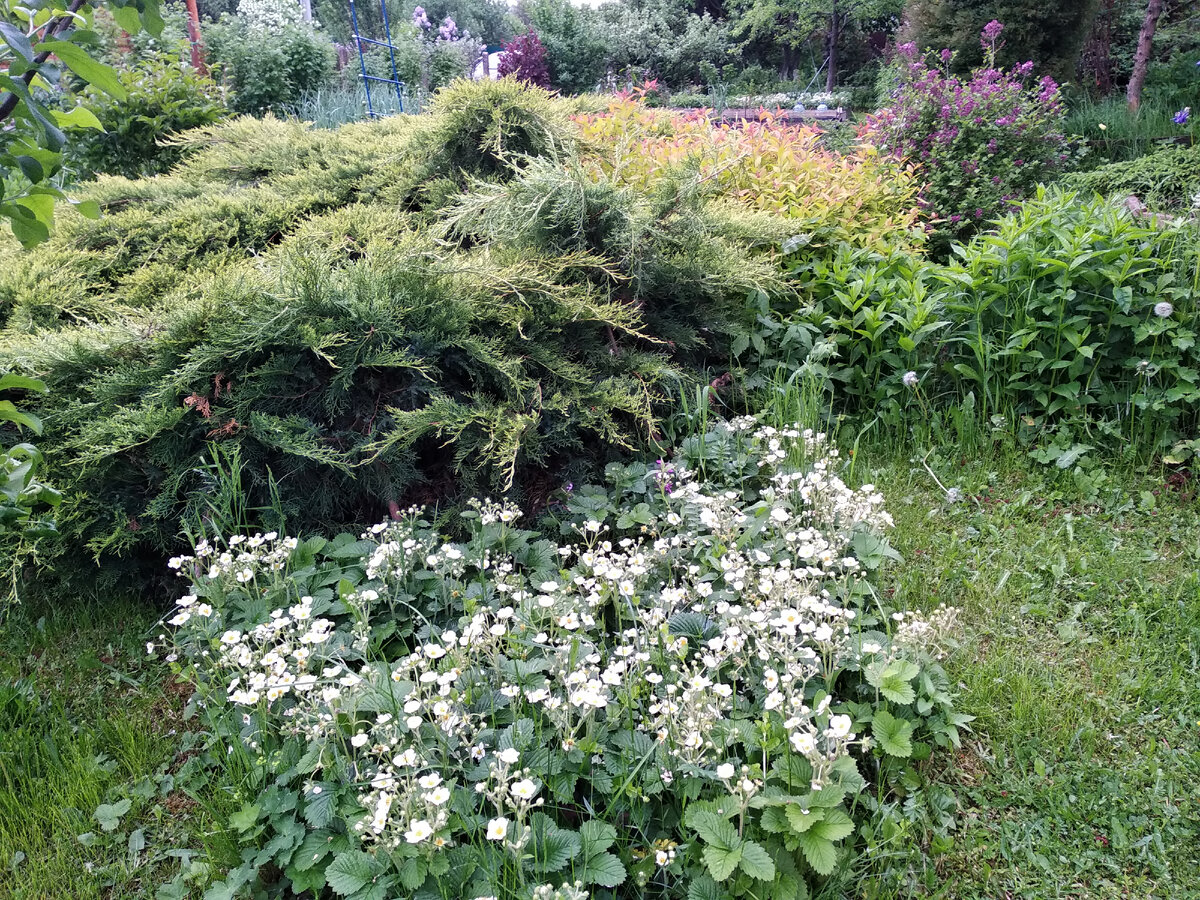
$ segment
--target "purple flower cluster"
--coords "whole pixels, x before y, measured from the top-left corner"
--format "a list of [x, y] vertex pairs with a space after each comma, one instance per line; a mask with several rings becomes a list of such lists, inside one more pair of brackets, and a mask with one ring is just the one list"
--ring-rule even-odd
[[459, 33], [455, 21], [449, 16], [447, 16], [438, 30], [439, 39], [445, 41], [456, 41], [459, 37]]
[[882, 149], [919, 164], [925, 178], [924, 207], [953, 237], [966, 237], [984, 217], [991, 218], [1014, 207], [1065, 160], [1066, 138], [1061, 128], [1065, 108], [1056, 81], [1046, 76], [1034, 82], [1032, 61], [1006, 71], [995, 66], [995, 47], [1004, 26], [994, 21], [982, 30], [981, 41], [987, 50], [985, 64], [964, 78], [951, 74], [948, 67], [953, 55], [944, 52], [925, 59], [911, 43], [898, 47], [903, 79], [891, 106], [871, 116], [862, 134]]
[[414, 9], [412, 18], [415, 27], [423, 31], [427, 30], [432, 26], [423, 7], [418, 6]]
[[996, 48], [996, 42], [1005, 27], [998, 20], [991, 20], [983, 29], [981, 33], [981, 46], [986, 50], [994, 51]]

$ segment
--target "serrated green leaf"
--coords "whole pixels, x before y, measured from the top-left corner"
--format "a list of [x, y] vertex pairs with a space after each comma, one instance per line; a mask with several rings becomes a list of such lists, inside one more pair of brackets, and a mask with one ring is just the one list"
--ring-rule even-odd
[[579, 832], [582, 850], [585, 856], [592, 854], [598, 854], [607, 850], [615, 843], [617, 836], [616, 828], [608, 823], [593, 819], [583, 823]]
[[425, 880], [427, 872], [427, 867], [424, 859], [411, 858], [406, 860], [399, 870], [399, 877], [401, 882], [407, 890], [414, 891], [422, 886]]
[[338, 894], [346, 895], [355, 893], [371, 882], [376, 873], [378, 864], [372, 856], [362, 851], [352, 850], [339, 854], [325, 871], [327, 885]]
[[726, 895], [716, 883], [708, 875], [700, 875], [692, 880], [688, 887], [687, 900], [725, 900]]
[[727, 851], [737, 848], [741, 841], [732, 823], [715, 813], [701, 810], [694, 815], [689, 817], [688, 826], [695, 830], [705, 843]]
[[305, 802], [303, 814], [306, 822], [314, 828], [322, 828], [330, 822], [333, 816], [336, 802], [335, 793], [327, 783], [315, 786], [320, 788], [319, 792], [312, 790], [305, 794]]
[[825, 809], [824, 818], [810, 829], [812, 835], [835, 842], [847, 837], [853, 833], [855, 828], [853, 821], [847, 813], [841, 808]]
[[318, 829], [307, 834], [303, 841], [293, 854], [291, 861], [291, 867], [302, 873], [311, 869], [328, 856], [332, 848], [330, 832], [324, 829]]
[[786, 818], [793, 831], [797, 834], [807, 832], [811, 827], [824, 818], [825, 809], [818, 807], [803, 807], [797, 804], [785, 808]]
[[760, 820], [760, 826], [769, 833], [780, 834], [788, 832], [790, 827], [784, 807], [774, 806], [765, 809]]
[[816, 872], [826, 876], [832, 872], [836, 863], [836, 850], [832, 841], [814, 834], [810, 830], [796, 836], [805, 859]]
[[756, 879], [769, 882], [775, 879], [775, 868], [774, 861], [763, 847], [755, 842], [747, 840], [742, 843], [741, 852], [740, 868], [748, 875]]
[[581, 852], [581, 841], [578, 833], [560, 828], [545, 814], [537, 813], [531, 818], [532, 834], [530, 849], [532, 856], [531, 868], [542, 873], [556, 872], [563, 868]]
[[885, 710], [881, 710], [875, 713], [872, 722], [872, 733], [875, 739], [886, 753], [892, 756], [903, 758], [911, 757], [913, 751], [912, 738], [914, 729], [912, 723], [894, 716]]
[[609, 888], [617, 887], [626, 880], [626, 870], [618, 857], [610, 852], [604, 852], [587, 859], [579, 877], [586, 884], [594, 884]]
[[706, 866], [712, 878], [719, 882], [723, 881], [729, 878], [740, 863], [742, 856], [742, 848], [727, 849], [710, 844], [704, 847], [703, 856]]

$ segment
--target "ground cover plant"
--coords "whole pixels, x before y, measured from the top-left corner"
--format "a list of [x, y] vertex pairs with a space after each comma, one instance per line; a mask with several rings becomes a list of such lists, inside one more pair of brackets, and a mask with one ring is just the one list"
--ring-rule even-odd
[[195, 74], [184, 68], [178, 54], [168, 53], [142, 61], [137, 67], [118, 72], [125, 94], [119, 101], [93, 89], [86, 92], [86, 103], [104, 129], [84, 128], [72, 130], [67, 162], [78, 177], [89, 177], [100, 173], [121, 175], [132, 178], [166, 172], [180, 161], [185, 148], [169, 142], [169, 138], [181, 132], [215, 123], [227, 117], [228, 113], [216, 83], [209, 77]]
[[1042, 189], [1018, 211], [997, 221], [995, 228], [956, 248], [951, 263], [939, 266], [905, 248], [882, 251], [842, 245], [834, 255], [788, 257], [797, 298], [765, 307], [759, 321], [760, 342], [770, 350], [753, 362], [760, 374], [752, 384], [770, 384], [778, 367], [820, 379], [840, 411], [863, 413], [863, 426], [905, 427], [932, 414], [970, 417], [986, 423], [997, 417], [1029, 444], [1038, 444], [1043, 460], [1070, 468], [1080, 455], [1101, 446], [1143, 459], [1168, 452], [1175, 461], [1187, 459], [1196, 428], [1195, 300], [1200, 279], [1196, 222], [1189, 217], [1171, 220], [1136, 216], [1122, 201]]
[[179, 629], [151, 645], [183, 666], [215, 742], [256, 756], [245, 805], [235, 818], [251, 850], [223, 883], [231, 891], [273, 863], [294, 890], [323, 888], [357, 899], [396, 891], [469, 897], [573, 896], [571, 884], [615, 896], [801, 897], [835, 871], [864, 782], [860, 768], [885, 780], [934, 747], [955, 747], [970, 717], [957, 712], [939, 660], [955, 629], [954, 611], [944, 607], [926, 618], [879, 603], [869, 573], [888, 557], [883, 499], [870, 485], [852, 491], [835, 473], [838, 457], [820, 434], [742, 419], [699, 433], [671, 463], [610, 468], [610, 487], [577, 490], [566, 503], [559, 542], [518, 528], [519, 508], [483, 501], [464, 514], [472, 526], [466, 541], [448, 540], [412, 509], [362, 535], [301, 541], [274, 533], [199, 540], [193, 553], [171, 560], [187, 585], [169, 624]]

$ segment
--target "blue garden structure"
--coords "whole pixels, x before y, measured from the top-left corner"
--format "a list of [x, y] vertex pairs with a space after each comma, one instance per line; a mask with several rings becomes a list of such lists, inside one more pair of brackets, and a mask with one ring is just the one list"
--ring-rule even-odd
[[[406, 84], [399, 78], [395, 58], [395, 48], [391, 38], [389, 18], [385, 0], [379, 0], [383, 30], [383, 40], [365, 37], [360, 34], [355, 0], [349, 0], [351, 19], [355, 41], [359, 54], [361, 75], [366, 95], [368, 117], [375, 117], [380, 115], [374, 111], [371, 90], [373, 82], [392, 86], [395, 91], [399, 113], [404, 111], [403, 95]], [[391, 78], [368, 74], [367, 69], [364, 44], [387, 48]]]

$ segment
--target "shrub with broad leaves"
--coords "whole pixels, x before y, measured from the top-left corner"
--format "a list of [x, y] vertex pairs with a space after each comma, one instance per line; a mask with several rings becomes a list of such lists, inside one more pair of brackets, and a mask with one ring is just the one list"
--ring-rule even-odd
[[990, 220], [1015, 208], [1021, 200], [1065, 168], [1071, 156], [1063, 129], [1064, 108], [1058, 85], [1048, 76], [1035, 81], [1030, 61], [1005, 71], [996, 67], [994, 59], [1002, 26], [993, 21], [984, 31], [985, 64], [965, 79], [951, 73], [952, 53], [946, 49], [936, 56], [921, 58], [914, 44], [902, 45], [901, 83], [892, 96], [892, 104], [868, 118], [860, 136], [892, 154], [918, 165], [925, 184], [921, 199], [927, 213], [936, 219], [936, 232], [942, 240], [967, 238]]
[[170, 138], [186, 130], [215, 124], [228, 116], [221, 91], [212, 79], [193, 72], [171, 53], [148, 58], [135, 68], [121, 72], [119, 77], [127, 95], [119, 101], [92, 87], [86, 93], [88, 106], [103, 126], [103, 130], [84, 128], [73, 130], [67, 156], [73, 168], [82, 175], [115, 174], [130, 178], [164, 173], [182, 160], [185, 146], [170, 142]]
[[955, 614], [891, 615], [871, 591], [869, 572], [891, 554], [880, 532], [891, 523], [873, 486], [851, 489], [837, 475], [838, 457], [820, 434], [759, 426], [747, 418], [695, 437], [672, 463], [611, 467], [610, 486], [568, 493], [561, 544], [517, 526], [521, 510], [485, 500], [464, 513], [470, 537], [451, 541], [411, 509], [360, 536], [301, 540], [272, 534], [202, 540], [171, 564], [191, 584], [169, 623], [178, 629], [148, 649], [168, 649], [198, 690], [192, 706], [209, 719], [216, 760], [244, 758], [253, 774], [234, 825], [250, 848], [223, 887], [235, 890], [269, 865], [298, 891], [324, 889], [355, 900], [400, 893], [471, 898], [580, 897], [603, 887], [614, 897], [797, 897], [836, 868], [856, 825], [850, 812], [867, 773], [888, 773], [957, 738], [970, 718], [955, 712], [939, 658]]
[[546, 52], [537, 34], [533, 30], [514, 38], [504, 46], [504, 51], [499, 63], [498, 71], [499, 77], [514, 76], [524, 82], [548, 89], [550, 83]]

